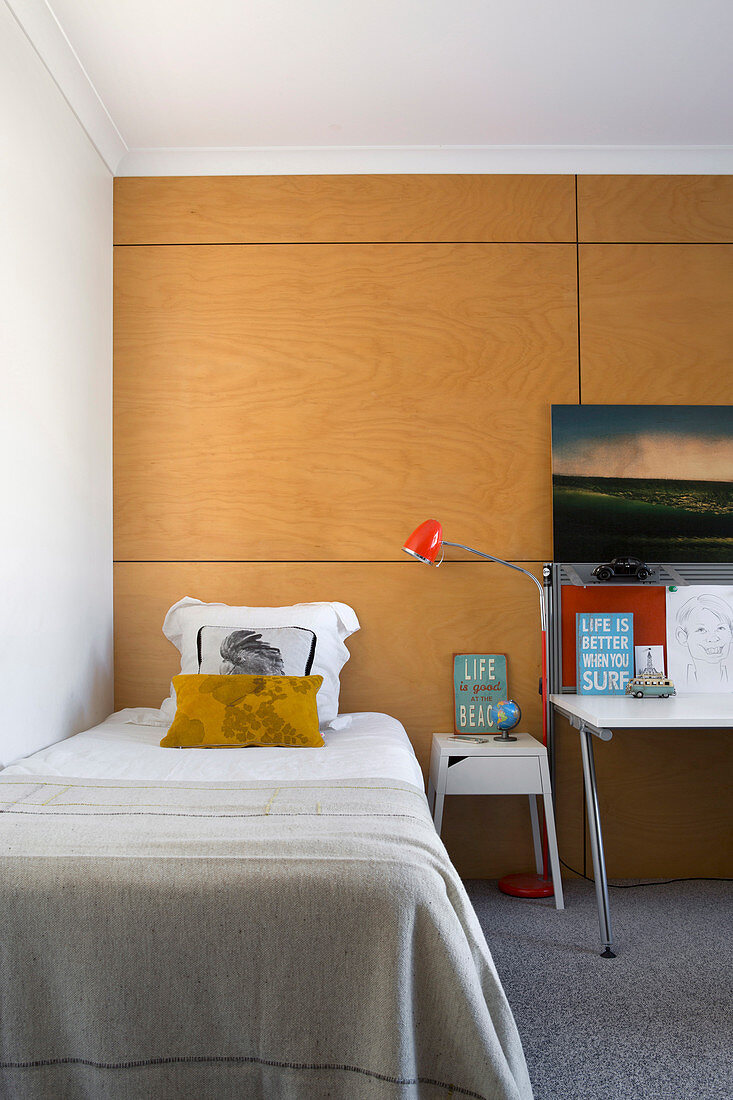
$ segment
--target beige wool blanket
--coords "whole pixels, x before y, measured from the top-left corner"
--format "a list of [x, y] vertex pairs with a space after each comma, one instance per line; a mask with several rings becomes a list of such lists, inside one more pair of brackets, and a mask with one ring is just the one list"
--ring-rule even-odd
[[473, 909], [432, 823], [423, 792], [407, 783], [378, 780], [288, 783], [151, 783], [0, 776], [0, 1095], [6, 1100], [253, 1100], [346, 1100], [469, 1097], [481, 1100], [525, 1100], [532, 1093], [517, 1030]]

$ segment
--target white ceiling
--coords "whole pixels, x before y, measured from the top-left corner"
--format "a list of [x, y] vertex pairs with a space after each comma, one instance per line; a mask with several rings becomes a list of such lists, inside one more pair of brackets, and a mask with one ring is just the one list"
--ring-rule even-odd
[[[199, 163], [262, 161], [287, 152], [288, 164], [311, 163], [315, 152], [335, 165], [376, 164], [410, 156], [414, 171], [461, 158], [476, 165], [499, 150], [510, 171], [511, 152], [551, 165], [553, 150], [565, 149], [566, 161], [600, 148], [633, 154], [678, 151], [683, 158], [696, 151], [702, 171], [711, 170], [711, 151], [723, 170], [733, 170], [732, 0], [438, 0], [49, 0], [49, 5], [125, 144], [120, 172], [174, 159]], [[6, 0], [19, 19], [40, 0]]]

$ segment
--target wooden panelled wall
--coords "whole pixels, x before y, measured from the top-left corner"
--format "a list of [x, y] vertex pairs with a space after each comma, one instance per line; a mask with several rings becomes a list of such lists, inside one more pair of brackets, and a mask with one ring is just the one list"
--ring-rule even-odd
[[[342, 710], [384, 710], [402, 719], [426, 768], [432, 731], [451, 729], [451, 654], [460, 650], [508, 653], [511, 694], [522, 703], [525, 727], [538, 734], [539, 625], [535, 586], [496, 564], [452, 556], [439, 571], [421, 567], [400, 553], [403, 538], [425, 517], [441, 518], [446, 537], [523, 564], [538, 573], [551, 555], [550, 405], [554, 403], [733, 403], [733, 179], [727, 177], [418, 176], [123, 178], [115, 180], [115, 531], [117, 706], [160, 704], [178, 658], [160, 630], [166, 608], [184, 594], [232, 603], [271, 605], [333, 598], [353, 604], [363, 623], [342, 676]], [[618, 734], [596, 754], [611, 876], [732, 874], [728, 796], [720, 777], [730, 773], [733, 738], [708, 732], [670, 733]], [[486, 878], [532, 867], [529, 822], [524, 798], [449, 799], [443, 836], [461, 873]], [[574, 868], [584, 864], [584, 829], [578, 735], [558, 728], [556, 793], [561, 855]]]

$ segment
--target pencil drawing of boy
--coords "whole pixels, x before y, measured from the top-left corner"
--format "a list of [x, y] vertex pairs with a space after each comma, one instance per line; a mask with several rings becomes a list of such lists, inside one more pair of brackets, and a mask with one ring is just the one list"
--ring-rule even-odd
[[727, 600], [715, 595], [706, 593], [690, 598], [679, 608], [676, 618], [676, 639], [686, 652], [685, 686], [691, 688], [723, 691], [728, 690], [729, 676], [728, 663], [733, 637], [733, 611]]

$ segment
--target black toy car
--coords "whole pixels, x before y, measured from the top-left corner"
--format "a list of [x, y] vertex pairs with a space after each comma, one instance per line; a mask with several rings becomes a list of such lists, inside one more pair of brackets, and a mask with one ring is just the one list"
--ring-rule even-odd
[[609, 563], [602, 564], [593, 569], [592, 575], [605, 582], [613, 577], [632, 577], [643, 581], [650, 576], [652, 571], [644, 562], [634, 557], [616, 557]]

